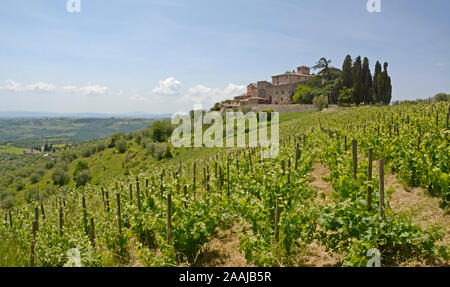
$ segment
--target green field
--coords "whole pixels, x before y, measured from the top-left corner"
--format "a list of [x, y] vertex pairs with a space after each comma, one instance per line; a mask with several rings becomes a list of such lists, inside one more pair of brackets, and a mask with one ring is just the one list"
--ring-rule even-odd
[[19, 148], [11, 145], [0, 145], [0, 153], [15, 154], [22, 154], [24, 149], [23, 148]]
[[11, 144], [18, 147], [28, 148], [39, 145], [43, 145], [46, 140], [48, 143], [57, 144], [79, 142], [108, 137], [117, 132], [129, 132], [142, 129], [154, 122], [150, 119], [123, 119], [107, 118], [109, 119], [96, 118], [88, 119], [57, 118], [53, 119], [0, 119], [0, 145]]
[[[52, 152], [49, 157], [0, 154], [0, 171], [6, 175], [0, 180], [0, 198], [6, 219], [0, 229], [0, 266], [29, 266], [30, 240], [36, 207], [39, 214], [35, 254], [36, 266], [63, 266], [67, 261], [66, 252], [73, 247], [80, 251], [82, 266], [220, 266], [224, 264], [231, 266], [365, 266], [370, 262], [366, 252], [377, 249], [381, 254], [381, 265], [386, 266], [446, 266], [449, 262], [449, 177], [447, 104], [443, 103], [356, 108], [326, 112], [306, 112], [281, 116], [280, 131], [281, 144], [278, 156], [273, 159], [261, 159], [261, 148], [173, 148], [164, 137], [156, 137], [156, 126], [136, 132], [118, 135], [111, 138], [72, 145]], [[90, 176], [79, 187], [77, 173]], [[95, 237], [91, 237], [91, 220], [95, 222]], [[169, 205], [171, 209], [171, 224], [167, 225]], [[119, 217], [117, 201], [118, 196], [121, 212]], [[64, 222], [59, 221], [61, 211], [64, 215]], [[31, 174], [38, 178], [31, 183]]]

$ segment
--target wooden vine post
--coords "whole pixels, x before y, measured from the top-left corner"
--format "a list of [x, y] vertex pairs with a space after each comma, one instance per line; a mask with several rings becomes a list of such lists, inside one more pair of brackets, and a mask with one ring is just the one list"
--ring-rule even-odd
[[352, 148], [353, 166], [353, 177], [356, 181], [357, 175], [357, 140], [352, 140]]
[[368, 151], [368, 180], [367, 199], [367, 208], [369, 212], [371, 209], [372, 188], [372, 152], [373, 152], [372, 148], [369, 148]]
[[249, 158], [250, 168], [250, 172], [253, 173], [253, 167], [252, 158], [251, 151], [249, 151]]
[[44, 221], [45, 219], [45, 211], [43, 203], [41, 201], [40, 208], [41, 206], [41, 211], [43, 219]]
[[299, 145], [297, 142], [295, 149], [295, 170], [297, 170], [298, 164], [298, 159], [299, 149]]
[[35, 265], [35, 251], [36, 239], [36, 235], [38, 231], [38, 223], [35, 219], [32, 224], [32, 240], [31, 244], [30, 261], [30, 267], [34, 267]]
[[379, 162], [379, 203], [380, 215], [383, 219], [384, 217], [384, 163], [383, 159], [380, 159]]
[[171, 194], [169, 191], [167, 199], [167, 239], [168, 245], [171, 245], [172, 235], [172, 228], [171, 224], [172, 218]]
[[164, 192], [163, 187], [164, 189], [163, 182], [164, 173], [162, 172], [160, 175], [160, 188], [161, 198], [163, 198]]
[[196, 162], [194, 162], [193, 169], [193, 189], [195, 192], [196, 188]]
[[119, 234], [121, 237], [122, 232], [122, 228], [121, 215], [121, 210], [120, 195], [118, 192], [116, 195], [117, 209], [118, 225]]
[[287, 179], [287, 183], [290, 184], [290, 180], [291, 170], [290, 171], [291, 167], [291, 160], [289, 157], [288, 162], [288, 168]]
[[61, 238], [63, 235], [63, 209], [64, 208], [60, 207], [59, 212], [59, 234]]
[[9, 212], [10, 225], [11, 229], [13, 227], [13, 223], [12, 212], [10, 209]]
[[105, 192], [106, 200], [106, 211], [108, 212], [110, 211], [109, 198], [109, 192], [107, 191]]
[[187, 185], [184, 185], [183, 188], [183, 192], [185, 199], [185, 200], [184, 204], [187, 209], [187, 199], [188, 201], [187, 196]]
[[136, 185], [137, 199], [138, 211], [142, 210], [141, 209], [141, 201], [140, 190], [139, 179], [140, 178], [136, 177]]
[[39, 231], [39, 212], [37, 207], [36, 206], [34, 210], [35, 212], [35, 220], [37, 223], [38, 229]]
[[229, 161], [229, 156], [227, 159], [227, 195], [229, 198], [230, 194], [230, 176]]
[[133, 190], [132, 185], [132, 183], [130, 183], [129, 186], [129, 190], [130, 204], [132, 204], [133, 200], [133, 193], [132, 188]]
[[92, 247], [95, 247], [95, 234], [94, 219], [92, 216], [90, 219], [90, 239]]

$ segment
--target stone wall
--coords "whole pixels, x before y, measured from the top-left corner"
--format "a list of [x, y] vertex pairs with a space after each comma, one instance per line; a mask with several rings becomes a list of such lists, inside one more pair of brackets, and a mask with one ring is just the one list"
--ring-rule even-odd
[[260, 105], [255, 105], [251, 106], [253, 111], [258, 112], [265, 110], [273, 110], [274, 112], [278, 112], [282, 114], [287, 113], [291, 113], [307, 111], [315, 111], [319, 109], [315, 106], [314, 105], [292, 104], [284, 105], [266, 104], [258, 104]]
[[295, 84], [289, 84], [283, 85], [273, 86], [266, 88], [265, 97], [271, 102], [269, 103], [277, 105], [280, 104], [291, 104], [292, 102], [293, 95], [295, 94], [298, 83], [293, 83]]

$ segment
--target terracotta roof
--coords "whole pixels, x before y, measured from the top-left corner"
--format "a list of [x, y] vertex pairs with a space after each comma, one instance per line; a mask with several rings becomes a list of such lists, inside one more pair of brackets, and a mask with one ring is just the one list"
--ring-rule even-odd
[[298, 67], [296, 68], [310, 68], [310, 67], [303, 65]]
[[277, 77], [288, 75], [299, 76], [309, 77], [313, 77], [315, 75], [307, 74], [295, 73], [289, 72], [285, 72], [287, 73], [283, 74], [272, 76], [272, 78]]

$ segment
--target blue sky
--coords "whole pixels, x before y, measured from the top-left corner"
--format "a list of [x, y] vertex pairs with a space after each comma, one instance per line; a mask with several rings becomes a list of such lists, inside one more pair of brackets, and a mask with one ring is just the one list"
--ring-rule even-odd
[[195, 102], [207, 105], [242, 93], [248, 83], [260, 80], [270, 80], [270, 76], [291, 70], [300, 65], [314, 65], [321, 56], [332, 60], [332, 65], [340, 67], [346, 54], [369, 57], [372, 71], [376, 60], [389, 62], [389, 70], [393, 83], [393, 99], [411, 99], [429, 97], [440, 91], [450, 93], [450, 0], [381, 0], [382, 13], [369, 13], [366, 9], [366, 0], [304, 0], [271, 1], [267, 0], [214, 1], [210, 0], [114, 0], [81, 0], [81, 13], [68, 13], [65, 0], [2, 0], [0, 8], [0, 111], [85, 112], [123, 113], [130, 112], [167, 113], [192, 109]]

